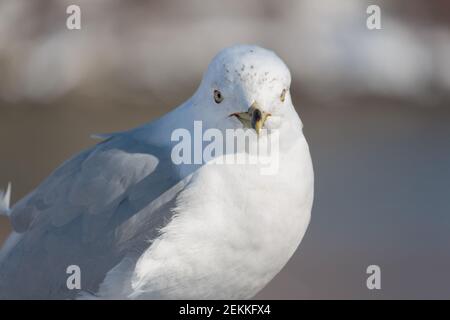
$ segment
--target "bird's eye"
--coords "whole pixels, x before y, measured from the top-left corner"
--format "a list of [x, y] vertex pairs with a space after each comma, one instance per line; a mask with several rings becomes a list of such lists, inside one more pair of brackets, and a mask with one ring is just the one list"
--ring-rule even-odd
[[280, 96], [281, 103], [282, 102], [284, 102], [286, 97], [286, 94], [287, 90], [285, 89], [284, 88]]
[[223, 100], [223, 96], [219, 90], [214, 90], [214, 99], [217, 104], [221, 103]]

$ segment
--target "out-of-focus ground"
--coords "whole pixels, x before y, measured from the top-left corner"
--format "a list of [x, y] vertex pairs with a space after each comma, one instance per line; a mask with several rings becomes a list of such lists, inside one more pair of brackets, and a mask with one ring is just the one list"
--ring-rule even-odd
[[[13, 203], [27, 194], [60, 163], [75, 153], [96, 143], [88, 137], [92, 133], [118, 131], [147, 122], [175, 107], [194, 91], [209, 60], [220, 48], [236, 43], [254, 43], [274, 49], [285, 61], [293, 74], [292, 94], [294, 102], [305, 126], [305, 134], [309, 142], [316, 176], [315, 200], [311, 224], [299, 249], [283, 271], [256, 297], [261, 299], [337, 298], [448, 298], [450, 294], [450, 108], [450, 7], [447, 1], [376, 1], [382, 8], [382, 30], [370, 31], [365, 27], [367, 2], [350, 0], [345, 2], [328, 0], [288, 1], [208, 2], [192, 0], [178, 3], [135, 1], [17, 1], [0, 1], [0, 188], [13, 181]], [[65, 30], [65, 7], [72, 2], [82, 7], [82, 31]], [[382, 273], [382, 289], [371, 291], [366, 288], [366, 267], [372, 264], [380, 265]], [[0, 243], [10, 230], [3, 217], [0, 221]]]

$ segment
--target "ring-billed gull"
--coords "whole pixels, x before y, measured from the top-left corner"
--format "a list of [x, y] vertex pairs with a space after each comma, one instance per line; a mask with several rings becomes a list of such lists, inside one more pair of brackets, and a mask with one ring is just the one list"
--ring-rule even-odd
[[[104, 141], [65, 162], [33, 191], [13, 206], [9, 207], [10, 189], [0, 196], [0, 210], [9, 217], [14, 230], [0, 252], [0, 298], [71, 298], [190, 299], [251, 298], [265, 286], [285, 265], [300, 243], [309, 223], [313, 197], [313, 172], [309, 149], [302, 130], [302, 123], [293, 106], [289, 91], [291, 78], [288, 68], [275, 53], [256, 46], [239, 45], [224, 49], [212, 60], [196, 93], [180, 106], [159, 119], [132, 130], [99, 136]], [[277, 132], [279, 164], [273, 174], [262, 174], [261, 163], [228, 163], [198, 161], [179, 163], [173, 160], [175, 144], [174, 132], [181, 129], [195, 137], [196, 126], [200, 122], [203, 130], [213, 129], [218, 134], [234, 128], [258, 133], [258, 141], [268, 139]], [[69, 265], [79, 269], [80, 287], [73, 288], [67, 285]], [[197, 152], [195, 147], [180, 156]], [[215, 160], [226, 155], [218, 153]], [[204, 150], [204, 141], [199, 145]]]

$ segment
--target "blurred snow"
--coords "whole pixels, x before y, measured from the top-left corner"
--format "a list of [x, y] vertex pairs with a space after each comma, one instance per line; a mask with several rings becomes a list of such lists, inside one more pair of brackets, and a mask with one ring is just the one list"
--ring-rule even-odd
[[[407, 4], [403, 1], [392, 3], [378, 1], [381, 8], [382, 30], [370, 30], [366, 28], [366, 9], [370, 2], [355, 0], [339, 1], [335, 0], [231, 1], [208, 1], [194, 0], [179, 2], [84, 0], [73, 1], [65, 0], [3, 0], [0, 5], [0, 99], [6, 101], [49, 101], [75, 90], [94, 92], [101, 89], [116, 86], [113, 90], [120, 90], [120, 86], [155, 91], [173, 96], [180, 87], [198, 80], [210, 59], [221, 48], [237, 43], [254, 43], [273, 49], [286, 61], [293, 74], [294, 83], [307, 93], [324, 98], [331, 98], [341, 95], [375, 95], [413, 99], [438, 93], [446, 95], [450, 88], [450, 26], [439, 23], [418, 24], [412, 19], [404, 19], [395, 16], [396, 9]], [[82, 29], [78, 31], [66, 30], [65, 23], [67, 16], [65, 9], [70, 3], [81, 6]]]

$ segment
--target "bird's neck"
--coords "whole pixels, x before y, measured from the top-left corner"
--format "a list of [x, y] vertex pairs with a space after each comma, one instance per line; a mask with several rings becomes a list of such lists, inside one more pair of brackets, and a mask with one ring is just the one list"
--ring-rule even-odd
[[[189, 100], [183, 104], [155, 121], [143, 126], [141, 130], [137, 134], [139, 138], [152, 145], [169, 149], [173, 149], [175, 145], [180, 144], [180, 132], [185, 133], [189, 137], [192, 148], [191, 153], [195, 152], [194, 143], [201, 143], [202, 150], [210, 143], [204, 140], [204, 133], [208, 128], [204, 127], [198, 128], [202, 126], [201, 122], [196, 122], [196, 118], [195, 105]], [[278, 150], [283, 153], [289, 151], [303, 134], [302, 129], [303, 125], [293, 105], [289, 103], [284, 106], [284, 108], [280, 114], [281, 118], [280, 126], [274, 129], [269, 129], [268, 132], [271, 135], [270, 142], [260, 142], [263, 143], [273, 143], [273, 139], [278, 139], [276, 140]], [[230, 153], [224, 146], [223, 153]], [[198, 163], [194, 163], [193, 168], [197, 167]], [[226, 136], [222, 139], [225, 143]]]

